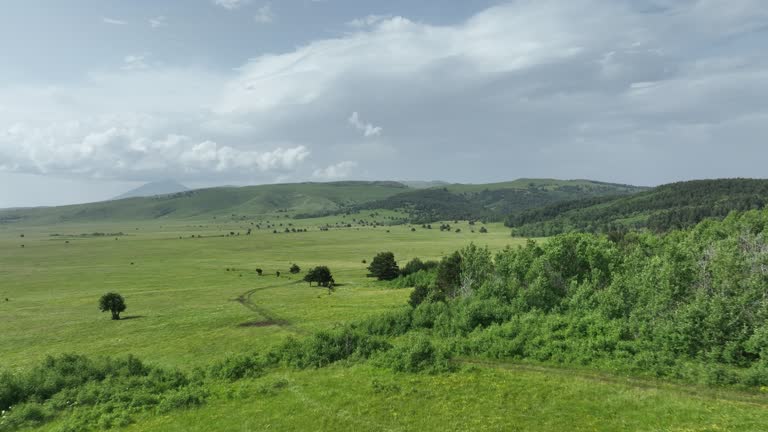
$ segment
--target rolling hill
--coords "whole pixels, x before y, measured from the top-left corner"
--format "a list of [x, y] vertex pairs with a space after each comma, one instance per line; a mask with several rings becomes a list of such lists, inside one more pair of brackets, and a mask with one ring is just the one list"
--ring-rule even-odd
[[162, 218], [172, 219], [185, 218], [189, 219], [219, 216], [243, 216], [287, 212], [296, 217], [312, 217], [368, 209], [390, 209], [408, 212], [411, 222], [419, 223], [442, 219], [476, 219], [501, 220], [510, 212], [578, 198], [640, 192], [643, 188], [581, 180], [522, 179], [510, 182], [481, 185], [454, 184], [433, 188], [413, 188], [395, 181], [351, 181], [324, 183], [301, 183], [203, 189], [170, 194], [131, 198], [95, 203], [55, 207], [6, 210], [0, 211], [0, 223], [46, 224], [108, 220], [150, 220]]
[[734, 210], [763, 209], [768, 203], [768, 180], [756, 179], [717, 179], [680, 182], [664, 185], [630, 196], [605, 196], [553, 204], [545, 207], [512, 213], [506, 220], [506, 225], [512, 228], [515, 235], [526, 236], [548, 236], [570, 231], [603, 232], [631, 229], [644, 228], [659, 232], [689, 227], [707, 218], [721, 219]]
[[640, 187], [583, 180], [527, 179], [520, 179], [511, 182], [484, 184], [453, 184], [442, 187], [408, 191], [379, 200], [361, 204], [363, 209], [389, 209], [407, 212], [412, 223], [426, 223], [442, 220], [460, 219], [503, 220], [505, 216], [513, 212], [584, 198], [633, 194], [647, 189]]
[[281, 184], [240, 187], [223, 187], [195, 190], [160, 196], [131, 198], [94, 203], [55, 207], [17, 209], [0, 211], [0, 223], [50, 224], [72, 222], [84, 222], [113, 220], [117, 221], [124, 220], [183, 219], [206, 218], [215, 216], [252, 215], [291, 211], [317, 212], [335, 210], [363, 202], [385, 198], [408, 189], [405, 185], [395, 182], [351, 182]]

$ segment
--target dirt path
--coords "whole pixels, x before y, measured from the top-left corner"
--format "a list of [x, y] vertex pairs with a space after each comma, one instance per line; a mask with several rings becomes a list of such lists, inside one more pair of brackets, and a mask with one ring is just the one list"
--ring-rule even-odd
[[656, 389], [677, 392], [690, 397], [713, 400], [725, 400], [753, 405], [768, 409], [768, 396], [761, 393], [722, 388], [702, 386], [691, 384], [678, 383], [648, 378], [631, 377], [611, 374], [607, 372], [553, 367], [549, 367], [542, 365], [535, 365], [467, 358], [459, 358], [458, 362], [466, 365], [507, 370], [516, 370], [546, 374], [551, 376], [556, 375], [574, 377], [592, 381], [610, 384], [621, 384], [640, 389]]
[[239, 325], [241, 327], [259, 327], [278, 326], [294, 333], [301, 334], [305, 334], [306, 332], [296, 327], [292, 322], [285, 318], [278, 315], [272, 310], [254, 302], [253, 295], [260, 291], [287, 286], [287, 283], [282, 285], [271, 285], [250, 290], [237, 297], [234, 301], [236, 301], [245, 307], [261, 316], [263, 319], [255, 321], [244, 322]]

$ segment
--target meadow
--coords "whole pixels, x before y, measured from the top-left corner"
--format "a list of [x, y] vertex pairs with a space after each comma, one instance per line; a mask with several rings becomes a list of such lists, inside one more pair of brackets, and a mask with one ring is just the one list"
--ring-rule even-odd
[[[525, 243], [525, 239], [513, 238], [501, 224], [487, 224], [488, 234], [465, 222], [452, 223], [451, 232], [406, 225], [341, 228], [352, 216], [294, 220], [278, 213], [251, 220], [218, 219], [64, 224], [41, 226], [0, 225], [0, 357], [3, 369], [21, 373], [50, 355], [69, 353], [116, 357], [132, 354], [151, 365], [191, 373], [235, 353], [264, 352], [291, 337], [301, 340], [316, 332], [403, 307], [412, 290], [395, 289], [367, 277], [367, 263], [380, 251], [393, 251], [401, 265], [412, 258], [439, 259], [472, 242], [495, 251]], [[130, 424], [105, 424], [100, 427], [127, 430], [553, 430], [763, 430], [768, 421], [768, 396], [758, 391], [741, 391], [627, 378], [581, 369], [459, 358], [455, 371], [435, 374], [397, 372], [368, 363], [335, 364], [321, 369], [280, 367], [259, 377], [209, 384], [207, 401], [198, 407], [133, 415]], [[338, 284], [332, 293], [301, 281], [302, 274], [292, 275], [287, 271], [293, 262], [305, 270], [316, 265], [329, 265]], [[99, 296], [109, 290], [123, 294], [129, 307], [118, 322], [96, 309]], [[66, 418], [57, 418], [39, 428], [50, 431], [66, 423]], [[370, 219], [398, 216], [384, 212]], [[308, 232], [283, 232], [288, 227]]]

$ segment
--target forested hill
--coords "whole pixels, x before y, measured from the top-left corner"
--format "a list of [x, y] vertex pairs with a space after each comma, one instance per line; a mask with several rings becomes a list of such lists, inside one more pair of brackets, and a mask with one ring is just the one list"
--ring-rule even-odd
[[734, 210], [763, 209], [768, 202], [768, 180], [754, 179], [719, 179], [689, 181], [662, 185], [650, 190], [629, 196], [609, 197], [600, 197], [560, 203], [514, 213], [507, 218], [506, 225], [513, 228], [513, 234], [521, 236], [547, 236], [572, 231], [599, 232], [619, 231], [628, 229], [645, 228], [658, 232], [690, 227], [707, 218], [721, 219]]
[[512, 212], [583, 198], [634, 194], [647, 188], [585, 180], [520, 179], [512, 182], [476, 185], [464, 184], [455, 184], [442, 187], [418, 190], [409, 190], [383, 199], [361, 204], [360, 209], [385, 209], [407, 211], [411, 223], [427, 223], [442, 220], [504, 220], [504, 217]]

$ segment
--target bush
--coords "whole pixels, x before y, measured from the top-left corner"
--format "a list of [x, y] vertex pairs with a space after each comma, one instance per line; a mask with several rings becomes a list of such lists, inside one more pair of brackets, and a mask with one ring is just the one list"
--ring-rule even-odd
[[407, 333], [411, 328], [411, 317], [412, 309], [407, 307], [376, 315], [364, 320], [352, 324], [353, 328], [368, 334], [380, 336], [398, 336]]
[[245, 378], [255, 378], [261, 376], [265, 373], [265, 361], [256, 354], [231, 354], [223, 360], [212, 365], [209, 370], [212, 377], [225, 380], [234, 381]]
[[454, 369], [450, 361], [452, 356], [445, 350], [436, 348], [429, 339], [423, 335], [419, 335], [407, 339], [404, 343], [383, 354], [378, 360], [378, 364], [392, 369], [397, 372], [419, 373], [418, 372], [436, 373], [450, 371]]
[[339, 361], [346, 360], [366, 359], [375, 353], [388, 350], [391, 346], [383, 339], [366, 335], [354, 330], [350, 327], [344, 327], [336, 330], [320, 331], [301, 341], [290, 338], [276, 349], [270, 352], [269, 357], [270, 362], [283, 364], [300, 369], [324, 367]]

